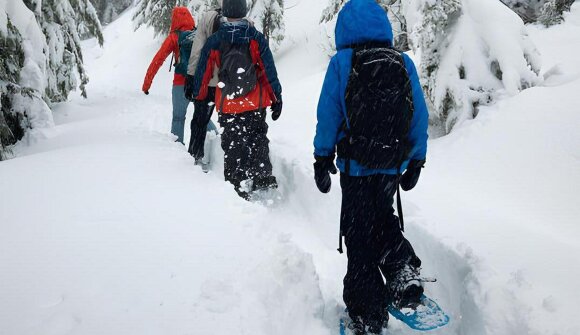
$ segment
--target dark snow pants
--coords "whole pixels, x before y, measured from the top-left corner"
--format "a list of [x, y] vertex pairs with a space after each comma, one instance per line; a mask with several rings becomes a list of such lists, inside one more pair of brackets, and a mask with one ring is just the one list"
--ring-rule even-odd
[[385, 322], [387, 302], [389, 298], [387, 287], [383, 280], [383, 276], [388, 280], [392, 278], [401, 265], [409, 262], [420, 267], [420, 262], [408, 240], [404, 237], [399, 224], [399, 219], [394, 213], [393, 202], [398, 183], [398, 177], [394, 175], [375, 175], [363, 177], [353, 177], [341, 173], [342, 200], [341, 219], [341, 231], [344, 237], [347, 248], [348, 264], [347, 273], [344, 279], [344, 288], [343, 297], [351, 318], [361, 318], [364, 323], [368, 325], [376, 324], [381, 325]]
[[269, 156], [269, 141], [267, 137], [268, 126], [266, 122], [266, 111], [263, 109], [236, 114], [220, 113], [219, 118], [220, 126], [225, 130], [221, 136], [221, 144], [224, 151], [224, 172], [225, 180], [233, 184], [239, 193], [239, 187], [241, 182], [245, 180], [251, 179], [255, 182], [272, 178], [272, 166]]
[[215, 106], [214, 102], [216, 89], [215, 87], [208, 87], [208, 94], [206, 99], [202, 101], [194, 101], [194, 114], [190, 124], [191, 134], [188, 151], [194, 158], [199, 159], [204, 158], [204, 148], [207, 131], [216, 129], [214, 125], [208, 126]]

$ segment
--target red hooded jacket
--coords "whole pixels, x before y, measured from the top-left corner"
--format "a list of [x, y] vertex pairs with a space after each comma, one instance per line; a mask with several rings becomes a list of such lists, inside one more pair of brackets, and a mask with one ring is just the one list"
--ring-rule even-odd
[[[178, 34], [174, 32], [179, 31], [193, 30], [195, 27], [195, 22], [189, 10], [185, 7], [175, 7], [172, 13], [171, 26], [169, 34], [156, 54], [151, 63], [147, 71], [142, 88], [144, 92], [149, 91], [153, 80], [158, 71], [167, 57], [173, 52], [176, 61], [178, 61], [179, 53], [178, 38]], [[175, 73], [174, 77], [173, 86], [185, 85], [185, 76]]]

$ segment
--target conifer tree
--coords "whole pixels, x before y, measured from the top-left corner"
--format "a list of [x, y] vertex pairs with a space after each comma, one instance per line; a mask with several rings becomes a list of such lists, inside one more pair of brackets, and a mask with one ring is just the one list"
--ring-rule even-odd
[[344, 5], [348, 0], [329, 0], [329, 4], [328, 5], [324, 10], [322, 14], [321, 21], [319, 22], [324, 23], [329, 22], [333, 20], [338, 14]]
[[262, 32], [274, 48], [280, 45], [284, 38], [285, 29], [284, 20], [284, 0], [252, 0], [249, 16], [254, 22], [259, 30]]
[[52, 115], [48, 104], [67, 100], [69, 92], [77, 88], [77, 74], [80, 79], [81, 94], [86, 97], [85, 86], [89, 79], [84, 68], [79, 35], [86, 33], [96, 36], [99, 43], [103, 44], [103, 36], [99, 20], [95, 10], [89, 0], [11, 0], [10, 6], [5, 6], [0, 2], [0, 108], [2, 116], [0, 118], [0, 159], [5, 159], [8, 147], [24, 137], [28, 133], [38, 128], [49, 127], [53, 125]]
[[[81, 35], [86, 34], [95, 36], [99, 44], [103, 44], [102, 28], [95, 9], [89, 0], [24, 0], [28, 7], [37, 13], [37, 20], [41, 26], [48, 44], [48, 63], [46, 77], [48, 81], [44, 95], [48, 102], [60, 102], [68, 100], [68, 94], [78, 86], [83, 97], [87, 97], [86, 85], [89, 79], [84, 66], [81, 45]], [[77, 74], [81, 82], [77, 84]]]
[[563, 13], [569, 11], [575, 0], [546, 0], [540, 10], [539, 16], [538, 18], [540, 22], [546, 26], [550, 26], [561, 23], [564, 20]]
[[35, 14], [27, 8], [22, 0], [15, 0], [8, 7], [0, 5], [0, 160], [8, 159], [10, 152], [10, 146], [23, 138], [26, 132], [35, 127], [52, 126], [52, 115], [42, 96], [46, 84], [45, 73], [48, 47], [42, 31], [35, 18]]
[[104, 25], [108, 24], [115, 20], [118, 16], [121, 13], [132, 5], [133, 0], [91, 0], [98, 14], [100, 22]]
[[218, 8], [219, 6], [218, 1], [216, 0], [189, 0], [187, 6], [190, 10], [192, 14], [196, 19], [197, 23], [201, 18], [204, 13], [209, 10]]
[[[19, 77], [19, 73], [24, 64], [25, 56], [21, 46], [22, 42], [22, 38], [20, 33], [12, 24], [8, 16], [5, 29], [0, 31], [0, 161], [6, 159], [10, 153], [8, 146], [16, 142], [18, 134], [14, 134], [22, 130], [22, 127], [15, 114], [11, 112], [11, 105], [10, 101], [14, 90], [18, 87]], [[12, 121], [10, 126], [8, 120]]]
[[575, 0], [501, 0], [505, 5], [509, 7], [520, 16], [525, 23], [534, 23], [539, 22], [547, 26], [558, 24], [562, 22], [564, 12], [570, 11], [570, 9]]
[[135, 30], [144, 25], [153, 28], [156, 37], [163, 35], [168, 33], [171, 25], [171, 17], [174, 6], [187, 6], [189, 1], [183, 0], [140, 0], [137, 6], [133, 19], [135, 23]]
[[380, 3], [387, 12], [390, 21], [393, 29], [393, 43], [394, 47], [400, 50], [405, 51], [409, 50], [409, 45], [406, 19], [404, 14], [405, 12], [405, 1], [401, 0], [382, 0]]
[[[523, 23], [510, 13], [510, 9], [498, 2], [473, 0], [445, 0], [434, 2], [427, 0], [410, 0], [406, 17], [413, 29], [410, 33], [410, 41], [413, 48], [421, 56], [420, 73], [425, 93], [431, 105], [431, 124], [443, 134], [449, 133], [457, 124], [477, 116], [480, 106], [493, 103], [500, 94], [514, 94], [539, 83], [540, 61], [539, 53], [527, 35]], [[485, 20], [484, 15], [493, 15], [495, 20]]]

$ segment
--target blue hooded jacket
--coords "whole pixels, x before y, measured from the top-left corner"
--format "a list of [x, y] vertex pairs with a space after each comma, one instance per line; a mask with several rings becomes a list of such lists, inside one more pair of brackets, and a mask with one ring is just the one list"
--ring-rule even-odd
[[[353, 45], [369, 42], [380, 42], [392, 44], [393, 36], [392, 28], [385, 11], [373, 0], [350, 0], [339, 13], [335, 32], [336, 38], [337, 54], [331, 59], [322, 89], [319, 101], [317, 114], [318, 122], [314, 142], [315, 156], [331, 156], [335, 154], [336, 145], [346, 135], [341, 128], [346, 118], [346, 104], [345, 99], [348, 82], [352, 67]], [[405, 171], [410, 159], [422, 160], [426, 158], [427, 145], [428, 111], [423, 93], [414, 63], [407, 55], [403, 53], [404, 62], [411, 81], [414, 107], [414, 113], [408, 138], [412, 146], [408, 159], [403, 163], [401, 172]], [[398, 174], [397, 169], [370, 169], [363, 166], [354, 160], [350, 160], [350, 176], [366, 176], [378, 174]], [[345, 159], [337, 158], [337, 165], [341, 172], [345, 172]]]

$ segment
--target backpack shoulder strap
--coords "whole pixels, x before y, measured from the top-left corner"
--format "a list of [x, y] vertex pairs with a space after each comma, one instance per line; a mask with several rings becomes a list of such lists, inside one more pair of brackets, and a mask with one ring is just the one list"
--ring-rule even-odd
[[[409, 106], [413, 114], [415, 109], [414, 101], [412, 83], [410, 83], [410, 88], [408, 92], [408, 96]], [[411, 81], [411, 77], [407, 69], [407, 65], [405, 60], [404, 53], [403, 51], [393, 48], [394, 50], [398, 52], [401, 58], [401, 61], [404, 67], [405, 67], [405, 71], [407, 75], [409, 82]]]
[[218, 31], [220, 27], [222, 17], [223, 17], [221, 8], [219, 8], [215, 10], [217, 13], [216, 17], [214, 19], [212, 31], [212, 34]]

